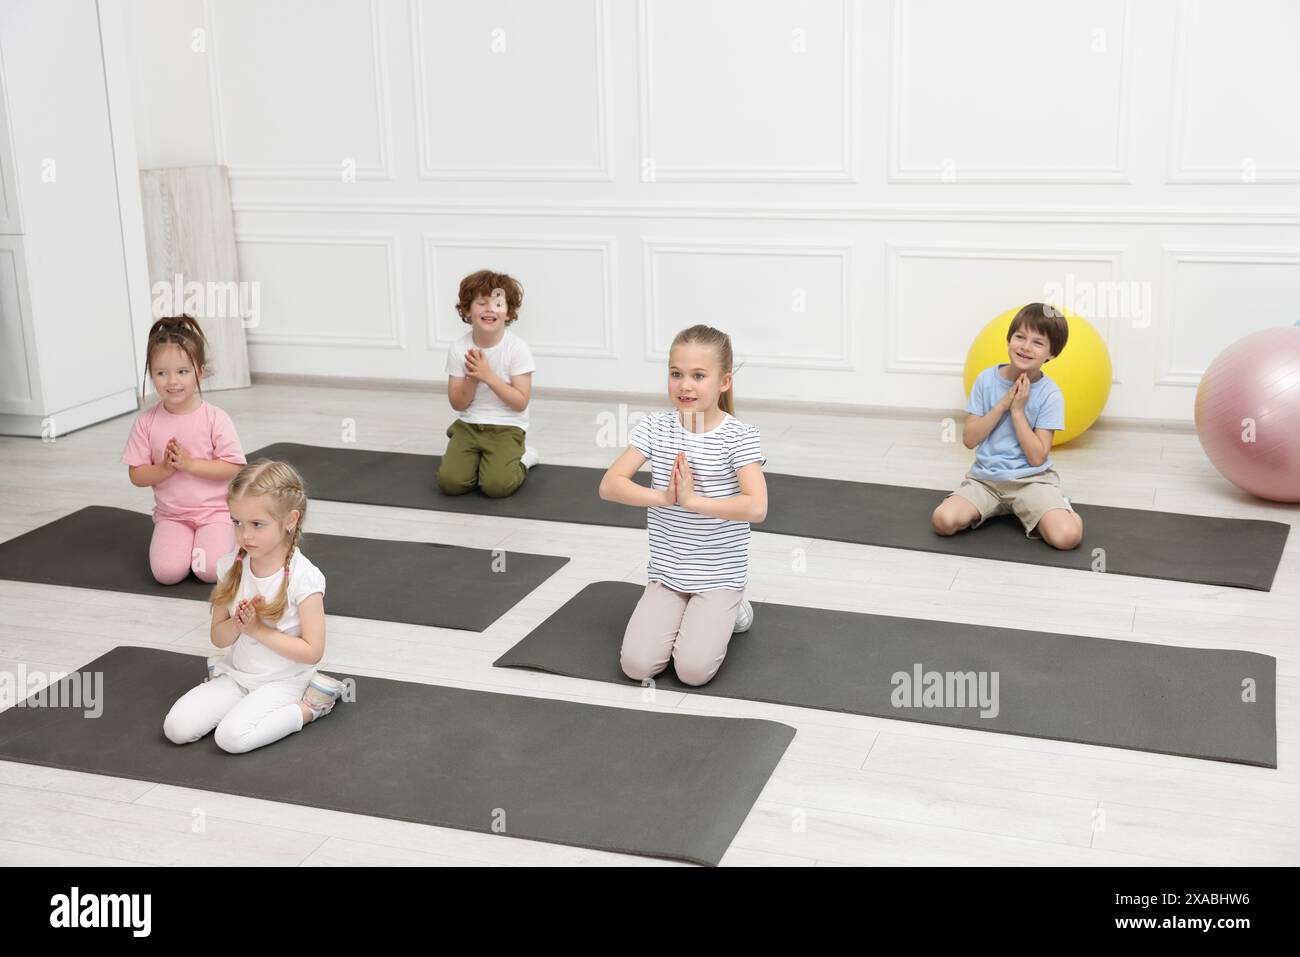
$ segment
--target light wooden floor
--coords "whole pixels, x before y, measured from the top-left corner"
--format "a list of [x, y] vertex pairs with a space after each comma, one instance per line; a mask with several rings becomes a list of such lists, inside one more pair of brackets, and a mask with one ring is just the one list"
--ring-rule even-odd
[[[749, 595], [757, 600], [1193, 646], [1249, 649], [1278, 658], [1278, 771], [661, 691], [654, 708], [776, 719], [799, 732], [723, 861], [729, 865], [1000, 864], [1300, 864], [1300, 535], [1292, 534], [1272, 593], [1262, 593], [774, 536], [754, 532]], [[660, 864], [664, 862], [0, 761], [0, 864]], [[637, 689], [491, 667], [492, 661], [589, 582], [609, 578], [644, 581], [645, 532], [320, 502], [311, 504], [309, 530], [569, 554], [570, 563], [483, 634], [330, 616], [326, 665], [354, 673], [627, 707], [644, 707]], [[208, 646], [205, 604], [0, 581], [0, 669], [71, 671], [121, 643], [202, 653]], [[1253, 501], [1217, 477], [1190, 431], [1106, 431], [1092, 432], [1054, 455], [1068, 494], [1082, 502], [1296, 522], [1297, 509]], [[970, 452], [941, 442], [939, 421], [760, 412], [746, 414], [742, 395], [740, 417], [761, 427], [770, 470], [934, 487], [952, 487], [969, 464]], [[246, 451], [278, 440], [340, 446], [342, 419], [355, 419], [357, 446], [440, 453], [450, 412], [440, 395], [278, 385], [212, 396], [234, 418]], [[132, 418], [122, 417], [49, 443], [0, 437], [5, 479], [0, 495], [0, 538], [12, 537], [90, 503], [150, 510], [151, 493], [130, 486], [119, 458]], [[596, 445], [598, 415], [618, 412], [614, 403], [536, 400], [530, 438], [548, 462], [605, 467], [617, 452]], [[806, 550], [807, 571], [791, 572], [795, 548]], [[191, 830], [195, 809], [205, 812], [206, 832]]]

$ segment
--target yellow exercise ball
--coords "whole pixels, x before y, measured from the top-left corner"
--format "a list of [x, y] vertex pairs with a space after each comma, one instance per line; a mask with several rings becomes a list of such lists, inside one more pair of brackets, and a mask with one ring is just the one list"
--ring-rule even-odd
[[[1064, 430], [1055, 431], [1053, 446], [1060, 446], [1085, 432], [1098, 418], [1108, 399], [1112, 378], [1112, 366], [1106, 344], [1095, 328], [1083, 318], [1064, 310], [1069, 330], [1068, 341], [1061, 355], [1043, 364], [1042, 371], [1056, 382], [1064, 396], [1066, 413]], [[964, 389], [968, 398], [977, 375], [988, 367], [1009, 362], [1007, 332], [1020, 306], [999, 315], [983, 328], [969, 349], [964, 368]]]

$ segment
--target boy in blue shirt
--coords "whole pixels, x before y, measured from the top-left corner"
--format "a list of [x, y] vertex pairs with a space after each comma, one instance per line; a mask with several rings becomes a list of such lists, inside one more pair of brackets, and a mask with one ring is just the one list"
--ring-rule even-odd
[[976, 461], [959, 487], [934, 510], [931, 521], [935, 532], [947, 536], [969, 527], [977, 527], [992, 516], [1012, 511], [1020, 520], [1029, 538], [1041, 538], [1057, 549], [1075, 549], [1083, 537], [1082, 521], [1060, 491], [1060, 482], [1049, 455], [1055, 431], [1065, 427], [1064, 396], [1055, 382], [1040, 370], [1043, 364], [1063, 352], [1069, 334], [1066, 319], [1057, 309], [1033, 302], [1019, 310], [1008, 329], [1009, 363], [988, 367], [975, 379], [965, 411], [970, 412], [964, 428], [963, 445], [976, 449]]

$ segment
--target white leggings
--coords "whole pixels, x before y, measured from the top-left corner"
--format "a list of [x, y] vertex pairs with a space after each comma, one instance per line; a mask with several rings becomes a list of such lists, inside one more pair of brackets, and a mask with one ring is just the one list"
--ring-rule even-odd
[[216, 727], [215, 741], [222, 750], [231, 753], [244, 753], [274, 742], [303, 728], [303, 716], [298, 704], [307, 688], [308, 679], [272, 682], [247, 693], [230, 675], [222, 674], [193, 688], [176, 701], [164, 720], [164, 734], [172, 743], [185, 744], [196, 742]]

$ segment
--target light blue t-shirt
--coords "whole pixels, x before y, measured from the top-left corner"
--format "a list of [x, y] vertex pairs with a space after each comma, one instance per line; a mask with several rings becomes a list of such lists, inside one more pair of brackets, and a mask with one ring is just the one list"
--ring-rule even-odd
[[[1039, 467], [1029, 464], [1015, 430], [1009, 409], [976, 450], [975, 464], [969, 472], [976, 478], [999, 480], [1022, 478], [1052, 468], [1050, 454]], [[1062, 430], [1065, 426], [1065, 410], [1064, 397], [1058, 385], [1044, 373], [1038, 381], [1031, 383], [1025, 413], [1031, 429]], [[984, 369], [975, 380], [965, 411], [981, 416], [987, 414], [1005, 395], [1014, 383], [1004, 378], [1000, 371], [1006, 363]]]

